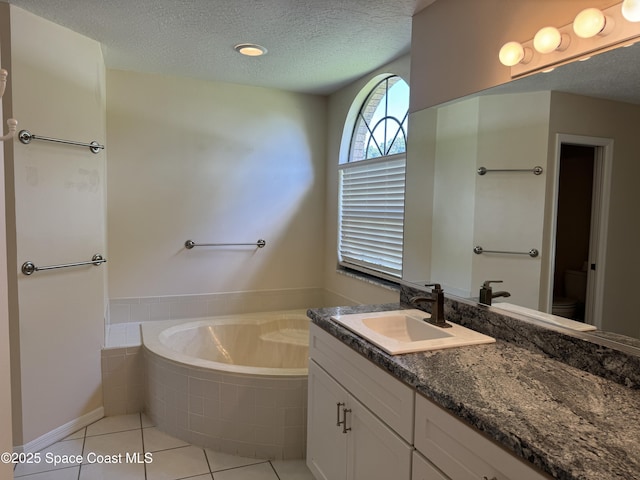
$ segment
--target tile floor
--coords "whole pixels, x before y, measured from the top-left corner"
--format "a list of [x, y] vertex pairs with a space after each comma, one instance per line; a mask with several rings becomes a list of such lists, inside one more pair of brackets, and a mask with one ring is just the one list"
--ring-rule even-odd
[[200, 480], [314, 480], [303, 460], [287, 461], [269, 461], [234, 456], [191, 445], [157, 430], [143, 413], [104, 418], [86, 427], [40, 452], [40, 464], [18, 464], [14, 471], [14, 478], [25, 480], [175, 480], [179, 479]]

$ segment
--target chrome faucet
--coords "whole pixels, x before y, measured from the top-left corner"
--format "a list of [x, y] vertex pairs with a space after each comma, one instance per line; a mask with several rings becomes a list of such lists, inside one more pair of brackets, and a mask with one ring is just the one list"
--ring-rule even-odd
[[490, 305], [492, 304], [492, 299], [500, 297], [510, 297], [511, 295], [508, 291], [503, 291], [493, 292], [491, 285], [491, 283], [502, 283], [501, 279], [496, 281], [485, 281], [482, 286], [480, 290], [480, 295], [479, 300], [481, 304]]
[[420, 295], [412, 297], [409, 301], [411, 304], [417, 306], [418, 303], [423, 302], [427, 302], [432, 303], [431, 313], [431, 317], [422, 319], [425, 321], [436, 326], [443, 328], [451, 328], [451, 325], [446, 322], [444, 316], [444, 292], [440, 285], [441, 284], [427, 284], [426, 287], [433, 287], [431, 292], [432, 296], [430, 297]]

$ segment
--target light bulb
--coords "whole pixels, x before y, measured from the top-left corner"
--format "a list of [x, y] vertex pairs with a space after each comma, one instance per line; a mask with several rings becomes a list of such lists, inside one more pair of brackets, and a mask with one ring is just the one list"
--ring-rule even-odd
[[568, 45], [568, 40], [567, 36], [563, 36], [557, 28], [553, 27], [544, 27], [537, 32], [534, 38], [534, 48], [541, 53], [550, 53], [556, 50], [564, 50]]
[[501, 63], [506, 66], [512, 66], [516, 65], [522, 61], [525, 57], [525, 50], [521, 44], [517, 42], [513, 41], [504, 44], [500, 50], [499, 54], [499, 58]]
[[624, 0], [622, 4], [622, 14], [625, 19], [631, 22], [640, 22], [640, 0]]
[[573, 29], [577, 36], [584, 38], [590, 38], [599, 35], [605, 35], [609, 33], [613, 27], [613, 20], [609, 17], [605, 16], [603, 12], [596, 8], [588, 8], [581, 11], [575, 18], [573, 25]]

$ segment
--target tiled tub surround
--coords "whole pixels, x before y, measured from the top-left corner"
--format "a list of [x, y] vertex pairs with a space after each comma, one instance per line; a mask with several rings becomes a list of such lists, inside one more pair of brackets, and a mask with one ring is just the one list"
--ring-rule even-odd
[[[207, 321], [209, 326], [217, 326], [208, 333], [202, 319], [177, 326], [174, 322], [154, 322], [143, 325], [143, 348], [146, 377], [145, 388], [145, 411], [161, 430], [185, 441], [227, 453], [266, 459], [290, 459], [303, 458], [306, 447], [306, 428], [308, 320], [303, 311], [215, 317]], [[281, 360], [288, 358], [291, 368]]]
[[[327, 305], [326, 300], [329, 293], [319, 288], [286, 289], [253, 291], [227, 292], [204, 294], [116, 298], [110, 299], [107, 326], [117, 326], [121, 324], [184, 319], [222, 315], [298, 309], [307, 308], [311, 305]], [[331, 304], [350, 304], [351, 302], [345, 303], [328, 303]]]
[[[590, 479], [640, 479], [640, 392], [600, 376], [589, 373], [562, 362], [562, 357], [546, 355], [532, 347], [523, 348], [524, 338], [515, 343], [501, 338], [494, 344], [391, 356], [330, 319], [331, 315], [399, 309], [407, 303], [384, 305], [311, 309], [308, 313], [313, 322], [376, 364], [462, 420], [473, 426], [514, 454], [528, 461], [552, 477], [565, 480]], [[458, 302], [447, 301], [445, 309], [447, 318], [474, 327], [477, 322], [489, 321], [492, 329], [514, 330], [505, 336], [528, 335], [535, 344], [548, 336], [564, 336], [559, 332], [551, 333], [537, 332], [538, 326], [525, 333], [507, 317], [503, 325], [488, 309], [470, 308], [456, 310]]]

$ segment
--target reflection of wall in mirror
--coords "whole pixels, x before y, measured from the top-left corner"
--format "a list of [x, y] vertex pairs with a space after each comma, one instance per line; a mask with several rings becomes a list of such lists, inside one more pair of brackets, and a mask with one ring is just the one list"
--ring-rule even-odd
[[[549, 92], [532, 94], [489, 96], [465, 100], [436, 109], [430, 109], [411, 115], [412, 130], [409, 136], [408, 172], [422, 168], [433, 172], [432, 183], [411, 181], [407, 183], [407, 198], [411, 200], [410, 204], [433, 205], [433, 211], [406, 209], [404, 278], [412, 282], [425, 278], [445, 284], [449, 293], [465, 297], [477, 297], [482, 282], [491, 279], [507, 280], [515, 303], [534, 308], [538, 307], [540, 272], [540, 260], [526, 256], [474, 255], [473, 245], [483, 245], [485, 249], [513, 251], [540, 247], [542, 239], [543, 207], [545, 191], [544, 176], [518, 173], [498, 173], [478, 176], [476, 172], [481, 165], [490, 168], [530, 168], [541, 163], [544, 168], [547, 147], [549, 104]], [[419, 144], [414, 139], [419, 131], [421, 139], [431, 135], [435, 148], [418, 153]], [[419, 242], [416, 238], [415, 223], [429, 226]], [[422, 128], [428, 118], [435, 116], [435, 128]]]
[[[640, 204], [640, 190], [637, 183], [640, 178], [640, 163], [637, 158], [640, 151], [640, 138], [637, 127], [640, 123], [640, 106], [557, 92], [552, 92], [549, 152], [555, 150], [555, 132], [609, 138], [613, 139], [614, 143], [606, 244], [606, 256], [605, 279], [603, 287], [603, 308], [601, 329], [640, 338], [640, 326], [636, 323], [637, 311], [634, 300], [639, 286], [640, 258], [637, 254], [637, 247], [640, 243], [640, 222], [637, 218], [636, 206]], [[547, 197], [547, 208], [552, 204], [551, 192], [548, 188]], [[541, 298], [541, 304], [546, 304], [546, 298]], [[546, 238], [547, 245], [554, 240]]]

